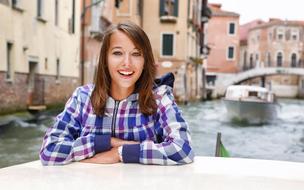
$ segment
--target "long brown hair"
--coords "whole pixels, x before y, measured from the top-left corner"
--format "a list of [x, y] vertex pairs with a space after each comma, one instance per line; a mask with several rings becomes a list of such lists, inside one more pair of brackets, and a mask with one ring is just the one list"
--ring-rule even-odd
[[143, 114], [150, 115], [156, 112], [157, 107], [156, 102], [154, 98], [152, 90], [155, 77], [156, 73], [156, 67], [154, 59], [150, 42], [146, 34], [140, 27], [133, 23], [128, 21], [128, 22], [119, 23], [119, 24], [110, 26], [106, 31], [104, 35], [103, 40], [101, 47], [98, 66], [96, 75], [95, 79], [95, 87], [92, 93], [91, 97], [91, 101], [95, 114], [100, 116], [104, 115], [107, 98], [109, 97], [111, 84], [111, 79], [108, 68], [107, 58], [107, 54], [110, 44], [110, 39], [111, 35], [117, 31], [121, 31], [128, 36], [138, 49], [140, 49], [144, 57], [144, 67], [141, 75], [135, 85], [135, 92], [139, 92], [139, 106], [140, 110]]

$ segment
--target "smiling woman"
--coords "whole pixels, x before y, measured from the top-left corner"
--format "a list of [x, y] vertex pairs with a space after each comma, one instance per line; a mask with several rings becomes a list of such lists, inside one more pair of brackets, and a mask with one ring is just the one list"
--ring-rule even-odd
[[[136, 25], [130, 22], [125, 22], [111, 27], [105, 32], [100, 53], [100, 57], [95, 83], [77, 88], [72, 96], [68, 101], [63, 112], [59, 114], [54, 124], [46, 133], [40, 153], [40, 159], [43, 165], [60, 165], [69, 163], [73, 161], [80, 161], [90, 163], [118, 163], [116, 162], [150, 164], [169, 165], [184, 164], [193, 162], [194, 155], [191, 144], [188, 126], [174, 100], [172, 86], [165, 79], [155, 82], [156, 67], [150, 42], [144, 31]], [[173, 79], [166, 77], [169, 81]]]

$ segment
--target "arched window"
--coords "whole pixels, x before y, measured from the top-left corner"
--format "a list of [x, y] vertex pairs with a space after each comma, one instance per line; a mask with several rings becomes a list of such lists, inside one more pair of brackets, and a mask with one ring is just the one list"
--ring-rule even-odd
[[271, 56], [269, 51], [267, 54], [267, 66], [270, 67], [271, 67]]
[[280, 53], [277, 53], [277, 66], [280, 67], [283, 65], [283, 56], [282, 52], [278, 52]]
[[247, 68], [247, 51], [244, 51], [243, 58], [243, 70], [246, 70]]
[[297, 65], [297, 56], [294, 52], [291, 57], [291, 67], [296, 67]]
[[249, 64], [250, 68], [253, 68], [253, 54], [250, 54]]

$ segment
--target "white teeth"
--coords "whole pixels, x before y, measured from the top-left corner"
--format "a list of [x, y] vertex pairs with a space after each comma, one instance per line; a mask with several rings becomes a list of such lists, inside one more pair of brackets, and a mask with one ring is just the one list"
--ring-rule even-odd
[[119, 71], [120, 74], [125, 75], [130, 75], [134, 73], [130, 71], [129, 71]]

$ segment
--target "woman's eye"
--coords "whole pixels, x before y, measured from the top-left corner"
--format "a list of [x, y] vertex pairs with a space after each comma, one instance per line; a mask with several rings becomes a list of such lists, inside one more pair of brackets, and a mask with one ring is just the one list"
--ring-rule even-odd
[[118, 55], [116, 56], [121, 55], [122, 55], [122, 52], [116, 51], [112, 53], [114, 54], [112, 55]]
[[141, 53], [139, 52], [135, 52], [131, 54], [134, 56], [141, 56]]

